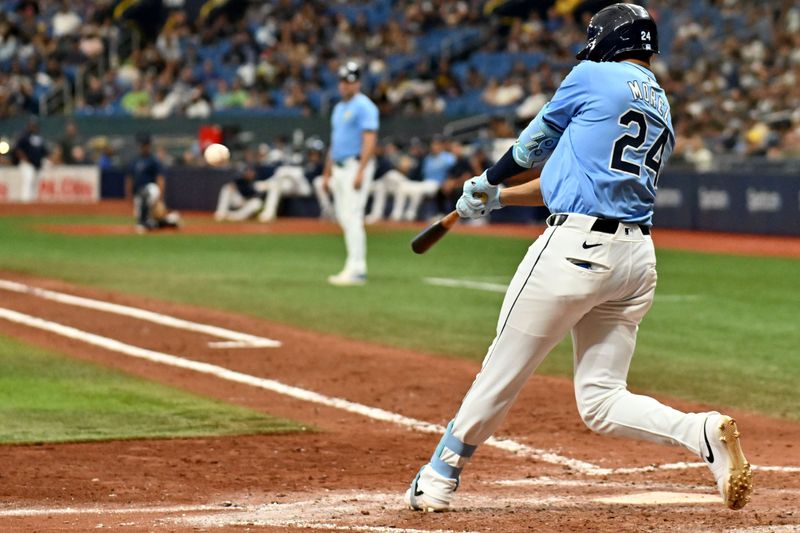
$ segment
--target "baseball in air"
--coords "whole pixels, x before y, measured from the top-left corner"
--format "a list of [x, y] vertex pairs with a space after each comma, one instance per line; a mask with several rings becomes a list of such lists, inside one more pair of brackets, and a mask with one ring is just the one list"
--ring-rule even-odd
[[217, 167], [227, 164], [230, 159], [230, 150], [224, 145], [215, 143], [209, 145], [204, 152], [204, 158], [209, 165]]

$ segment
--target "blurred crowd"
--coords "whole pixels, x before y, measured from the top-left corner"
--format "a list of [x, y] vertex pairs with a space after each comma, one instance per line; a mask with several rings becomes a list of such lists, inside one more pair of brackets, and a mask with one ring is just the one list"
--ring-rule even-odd
[[[364, 89], [386, 115], [502, 113], [515, 119], [517, 128], [537, 113], [575, 62], [574, 53], [584, 43], [590, 8], [598, 1], [554, 0], [532, 3], [473, 0], [372, 0], [368, 2], [325, 2], [321, 0], [276, 0], [269, 2], [217, 2], [229, 8], [191, 14], [182, 0], [167, 1], [161, 19], [138, 32], [139, 40], [128, 48], [119, 44], [124, 21], [139, 21], [113, 1], [61, 0], [2, 0], [0, 12], [0, 117], [38, 112], [42, 95], [75, 94], [73, 109], [79, 115], [116, 114], [158, 118], [181, 116], [205, 118], [214, 113], [326, 115], [336, 97], [334, 72], [342, 60], [355, 58], [365, 65]], [[644, 3], [660, 23], [662, 53], [653, 67], [671, 99], [678, 140], [676, 156], [703, 168], [712, 166], [714, 154], [755, 155], [777, 159], [800, 156], [800, 7], [795, 0], [663, 0]], [[521, 4], [537, 5], [538, 9], [520, 8]]]

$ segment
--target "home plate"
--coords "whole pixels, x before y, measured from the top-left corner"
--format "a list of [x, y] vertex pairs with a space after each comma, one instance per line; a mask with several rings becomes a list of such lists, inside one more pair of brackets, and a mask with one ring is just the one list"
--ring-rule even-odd
[[655, 492], [637, 493], [618, 496], [597, 498], [592, 501], [601, 503], [612, 504], [645, 505], [695, 504], [712, 503], [720, 503], [723, 501], [719, 495], [691, 493], [669, 492]]

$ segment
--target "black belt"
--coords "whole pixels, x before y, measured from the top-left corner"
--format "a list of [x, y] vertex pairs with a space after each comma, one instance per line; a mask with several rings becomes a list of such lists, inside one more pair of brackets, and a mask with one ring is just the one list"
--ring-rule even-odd
[[357, 156], [353, 156], [338, 160], [334, 161], [335, 166], [344, 167], [347, 160], [352, 159], [350, 158], [355, 158], [357, 161], [360, 160], [360, 155], [355, 155]]
[[[618, 220], [597, 218], [591, 227], [591, 231], [595, 231], [610, 234], [615, 234], [620, 224], [626, 224]], [[552, 216], [549, 222], [551, 226], [558, 226], [564, 224], [567, 220], [569, 216], [568, 214], [557, 214]], [[638, 226], [644, 235], [650, 235], [650, 227], [648, 226], [639, 224]]]

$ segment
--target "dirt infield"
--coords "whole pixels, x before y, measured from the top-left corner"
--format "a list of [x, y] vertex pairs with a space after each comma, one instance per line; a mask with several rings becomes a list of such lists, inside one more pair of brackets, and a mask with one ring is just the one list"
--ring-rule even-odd
[[[739, 422], [749, 460], [756, 466], [754, 501], [742, 512], [725, 511], [716, 494], [708, 469], [682, 450], [591, 434], [579, 421], [570, 380], [537, 375], [527, 384], [498, 435], [508, 440], [481, 448], [466, 472], [452, 513], [420, 514], [403, 509], [400, 498], [419, 466], [427, 460], [439, 436], [429, 424], [445, 425], [480, 367], [477, 363], [454, 360], [321, 334], [245, 316], [0, 272], [0, 278], [33, 287], [149, 310], [164, 316], [282, 341], [279, 348], [212, 348], [217, 336], [84, 306], [32, 291], [0, 289], [0, 309], [11, 312], [17, 321], [0, 318], [0, 333], [186, 390], [312, 425], [317, 431], [297, 434], [192, 439], [144, 440], [3, 447], [0, 456], [0, 531], [82, 531], [99, 527], [131, 531], [192, 531], [236, 528], [272, 531], [367, 531], [371, 532], [518, 531], [796, 531], [800, 525], [800, 424], [743, 412], [731, 412]], [[653, 235], [659, 248], [800, 257], [800, 238], [721, 235], [656, 230]], [[285, 218], [273, 224], [215, 224], [207, 214], [191, 213], [180, 233], [328, 233], [338, 231], [335, 224]], [[35, 214], [130, 214], [124, 202], [105, 202], [96, 206], [1, 206], [0, 215]], [[131, 234], [130, 226], [77, 224], [41, 227], [45, 232]], [[535, 237], [541, 229], [533, 226], [461, 226], [454, 231]], [[661, 398], [683, 410], [705, 410], [714, 407]], [[370, 229], [375, 232], [424, 226], [383, 224]]]
[[[652, 234], [657, 248], [745, 255], [788, 257], [795, 258], [800, 257], [800, 237], [757, 235], [673, 230], [656, 228]], [[215, 223], [209, 213], [185, 213], [186, 225], [180, 229], [180, 234], [292, 234], [303, 233], [324, 234], [339, 233], [339, 228], [335, 223], [316, 219], [284, 218], [268, 224], [253, 222], [231, 223]], [[121, 201], [104, 201], [98, 204], [80, 205], [40, 204], [31, 205], [17, 204], [0, 204], [0, 215], [128, 215], [131, 211], [129, 203]], [[38, 227], [44, 231], [81, 235], [116, 235], [135, 234], [134, 225], [84, 224], [44, 224]], [[484, 226], [472, 226], [460, 223], [453, 231], [461, 233], [510, 236], [534, 239], [542, 230], [541, 226], [517, 224], [499, 224]], [[425, 223], [382, 223], [370, 227], [370, 232], [380, 232], [402, 230], [421, 230]]]
[[[149, 361], [16, 322], [0, 320], [1, 333], [186, 390], [311, 424], [318, 430], [307, 434], [191, 439], [118, 441], [95, 443], [4, 447], [0, 459], [0, 522], [4, 531], [81, 530], [98, 527], [136, 531], [188, 531], [245, 526], [272, 531], [494, 531], [557, 531], [725, 530], [772, 531], [766, 527], [800, 528], [800, 470], [756, 470], [756, 491], [752, 504], [740, 512], [726, 511], [716, 497], [708, 469], [691, 465], [698, 460], [678, 449], [593, 435], [582, 425], [575, 409], [571, 382], [537, 375], [525, 388], [500, 433], [520, 446], [518, 454], [489, 446], [482, 447], [464, 477], [454, 512], [432, 515], [403, 510], [399, 498], [421, 463], [425, 462], [439, 437], [398, 421], [379, 421], [369, 408], [361, 414], [326, 404], [312, 395], [305, 400], [198, 371]], [[29, 290], [0, 290], [3, 308], [148, 350], [223, 367], [258, 380], [270, 380], [302, 390], [434, 424], [445, 424], [477, 371], [479, 365], [310, 332], [253, 318], [0, 272], [0, 279], [21, 282], [25, 285], [148, 310], [188, 321], [281, 340], [280, 348], [215, 349], [208, 346], [216, 337], [46, 298]], [[735, 411], [750, 460], [759, 466], [792, 467], [800, 466], [800, 425]], [[682, 409], [707, 409], [701, 405], [669, 400]], [[622, 497], [634, 499], [628, 503], [611, 501]], [[643, 495], [658, 502], [637, 502]]]

